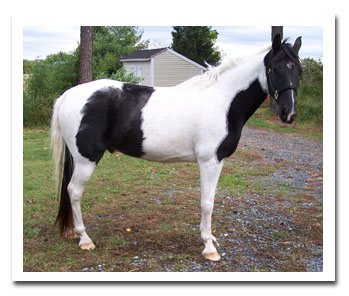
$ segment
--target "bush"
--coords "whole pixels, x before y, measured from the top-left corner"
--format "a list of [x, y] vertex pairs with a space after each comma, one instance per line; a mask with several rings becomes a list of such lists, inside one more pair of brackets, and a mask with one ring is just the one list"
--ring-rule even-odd
[[[45, 126], [49, 125], [54, 101], [66, 90], [78, 84], [78, 64], [79, 56], [77, 51], [72, 54], [61, 53], [49, 56], [45, 60], [32, 63], [31, 74], [27, 74], [24, 79], [23, 110], [23, 125], [26, 127], [41, 126]], [[132, 73], [128, 73], [122, 68], [111, 75], [103, 72], [98, 74], [95, 79], [107, 78], [132, 83], [137, 83], [141, 80]]]
[[136, 84], [140, 82], [141, 80], [141, 78], [135, 76], [132, 72], [128, 73], [124, 67], [121, 67], [116, 73], [109, 75], [104, 72], [100, 73], [96, 78], [97, 79], [102, 79], [104, 78], [116, 80], [124, 82], [127, 82]]
[[44, 60], [35, 62], [32, 67], [30, 75], [25, 80], [25, 85], [23, 97], [23, 122], [24, 126], [41, 126], [49, 124], [52, 110], [53, 102], [66, 90], [77, 84], [78, 80], [78, 58], [77, 54], [71, 54], [59, 53], [54, 55], [49, 56]]
[[300, 81], [298, 92], [297, 109], [298, 109], [297, 116], [298, 120], [305, 123], [313, 123], [317, 125], [322, 125], [323, 115], [323, 66], [321, 62], [310, 58], [302, 59], [302, 65], [303, 69]]
[[56, 97], [44, 98], [40, 98], [34, 97], [28, 94], [29, 93], [24, 93], [23, 100], [23, 124], [25, 127], [42, 126], [47, 126], [49, 125], [52, 112], [53, 103]]

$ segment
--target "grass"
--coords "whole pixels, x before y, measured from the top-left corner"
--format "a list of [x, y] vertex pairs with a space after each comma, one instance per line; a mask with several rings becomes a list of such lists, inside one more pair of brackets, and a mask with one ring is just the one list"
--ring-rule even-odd
[[[294, 197], [292, 201], [295, 205], [292, 212], [278, 205], [291, 196], [297, 196], [296, 189], [286, 185], [279, 188], [271, 188], [267, 191], [263, 183], [278, 167], [277, 163], [270, 165], [250, 165], [250, 161], [258, 159], [258, 155], [253, 151], [238, 150], [225, 165], [218, 185], [215, 205], [213, 225], [221, 245], [221, 252], [230, 253], [234, 261], [206, 262], [201, 255], [202, 247], [199, 230], [200, 218], [200, 189], [198, 165], [190, 163], [163, 164], [143, 161], [117, 153], [113, 154], [106, 153], [84, 191], [82, 205], [83, 216], [87, 231], [96, 244], [96, 250], [89, 252], [78, 249], [78, 239], [70, 240], [61, 239], [53, 226], [58, 204], [55, 196], [48, 130], [24, 129], [23, 179], [23, 204], [24, 218], [23, 233], [24, 271], [80, 271], [85, 268], [97, 270], [97, 266], [102, 265], [104, 271], [191, 271], [193, 267], [200, 266], [200, 271], [237, 271], [244, 263], [252, 271], [286, 270], [295, 271], [304, 271], [305, 267], [301, 259], [305, 256], [304, 251], [296, 249], [290, 254], [283, 242], [292, 241], [321, 244], [322, 240], [322, 210], [306, 209], [300, 205], [306, 199]], [[266, 217], [277, 215], [293, 220], [293, 233], [277, 224], [256, 219], [252, 224], [244, 224], [245, 214], [252, 210], [266, 211]], [[264, 265], [252, 265], [248, 262], [246, 252], [253, 252], [259, 250], [258, 256]], [[277, 212], [264, 209], [265, 204], [272, 204], [267, 194], [273, 194], [277, 198], [272, 202], [279, 206]], [[254, 238], [263, 229], [262, 237], [269, 246], [264, 250]], [[276, 260], [270, 266], [270, 252]], [[311, 203], [314, 199], [310, 193], [306, 200]], [[239, 243], [240, 239], [243, 246], [240, 252]], [[322, 256], [318, 250], [316, 256]], [[276, 262], [287, 262], [282, 264]]]

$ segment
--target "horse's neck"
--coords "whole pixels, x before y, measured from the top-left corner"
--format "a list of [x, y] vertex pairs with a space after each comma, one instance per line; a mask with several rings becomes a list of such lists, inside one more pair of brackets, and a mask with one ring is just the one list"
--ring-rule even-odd
[[266, 97], [267, 91], [267, 82], [264, 63], [264, 54], [261, 54], [244, 63], [229, 70], [222, 74], [220, 83], [224, 99], [226, 100], [228, 110], [229, 124], [232, 125], [242, 127], [243, 125], [262, 103]]
[[263, 90], [267, 91], [267, 81], [265, 73], [264, 58], [265, 54], [260, 54], [232, 68], [221, 75], [220, 82], [220, 86], [223, 92], [227, 92], [228, 96], [232, 97], [238, 92], [246, 89], [257, 79], [260, 85]]

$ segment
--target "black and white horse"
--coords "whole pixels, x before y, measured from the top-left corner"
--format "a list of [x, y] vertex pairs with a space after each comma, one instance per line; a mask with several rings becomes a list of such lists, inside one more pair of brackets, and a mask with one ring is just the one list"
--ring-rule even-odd
[[301, 37], [298, 37], [293, 46], [284, 41], [277, 35], [274, 39], [271, 46], [259, 53], [239, 62], [226, 59], [220, 66], [210, 69], [205, 74], [190, 79], [174, 87], [149, 87], [129, 84], [111, 80], [99, 80], [76, 86], [66, 91], [55, 103], [51, 129], [51, 136], [60, 204], [57, 219], [61, 234], [66, 237], [80, 237], [79, 246], [83, 249], [93, 249], [95, 245], [87, 234], [83, 223], [80, 204], [84, 188], [105, 151], [112, 152], [116, 150], [131, 156], [157, 162], [198, 162], [200, 168], [202, 217], [200, 227], [204, 248], [202, 253], [208, 260], [219, 260], [220, 256], [212, 242], [217, 242], [211, 231], [211, 220], [216, 186], [225, 160], [236, 150], [244, 124], [262, 103], [269, 94], [277, 101], [280, 119], [284, 122], [290, 123], [294, 120], [296, 113], [295, 105], [296, 91], [301, 70], [298, 52], [301, 46]]

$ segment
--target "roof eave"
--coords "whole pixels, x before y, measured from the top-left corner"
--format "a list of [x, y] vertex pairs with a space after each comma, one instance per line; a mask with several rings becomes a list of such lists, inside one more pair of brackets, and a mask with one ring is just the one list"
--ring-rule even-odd
[[120, 61], [123, 62], [132, 62], [130, 61], [134, 62], [132, 61], [141, 62], [150, 61], [151, 58], [138, 58], [132, 59], [134, 58], [126, 59], [122, 59], [121, 57]]
[[152, 54], [152, 55], [146, 58], [127, 58], [127, 56], [124, 57], [126, 58], [120, 58], [120, 61], [149, 61], [156, 56], [166, 51], [167, 51], [168, 48], [162, 48], [158, 50], [159, 51]]

